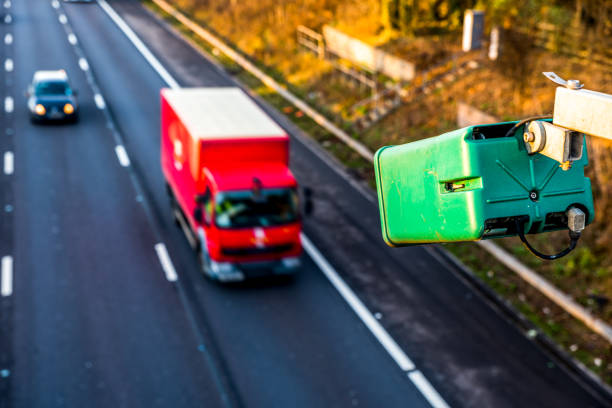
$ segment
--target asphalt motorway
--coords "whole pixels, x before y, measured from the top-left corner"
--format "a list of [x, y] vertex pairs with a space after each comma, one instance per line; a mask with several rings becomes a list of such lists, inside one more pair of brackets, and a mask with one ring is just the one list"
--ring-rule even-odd
[[[13, 109], [3, 108], [0, 149], [14, 154], [14, 171], [1, 174], [0, 256], [11, 256], [12, 291], [0, 300], [0, 403], [6, 406], [126, 406], [373, 407], [430, 406], [423, 392], [397, 363], [358, 317], [314, 261], [304, 254], [304, 270], [292, 281], [266, 281], [230, 286], [209, 283], [198, 272], [196, 259], [184, 237], [171, 221], [159, 160], [159, 89], [168, 85], [97, 3], [62, 3], [45, 0], [14, 0], [1, 9], [13, 17], [1, 25], [1, 57], [11, 59], [15, 68], [3, 71], [2, 97], [13, 97]], [[390, 251], [380, 239], [376, 205], [371, 194], [346, 175], [343, 169], [276, 112], [263, 105], [292, 135], [292, 168], [301, 184], [315, 188], [315, 213], [305, 224], [305, 232], [450, 406], [601, 406], [591, 393], [457, 277], [453, 267], [422, 247]], [[233, 79], [173, 34], [135, 1], [110, 1], [110, 5], [128, 23], [181, 86], [232, 86]], [[65, 68], [79, 94], [82, 120], [76, 125], [36, 126], [28, 121], [24, 92], [35, 70]], [[165, 245], [178, 279], [174, 281], [159, 261], [159, 244]], [[117, 156], [118, 145], [128, 156]]]

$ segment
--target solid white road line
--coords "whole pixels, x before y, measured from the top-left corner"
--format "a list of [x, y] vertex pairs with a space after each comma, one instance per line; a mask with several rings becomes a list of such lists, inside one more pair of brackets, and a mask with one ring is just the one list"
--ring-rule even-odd
[[171, 88], [176, 89], [181, 87], [179, 85], [175, 80], [162, 65], [139, 38], [118, 14], [108, 4], [105, 0], [99, 0], [98, 3], [106, 13], [114, 22], [118, 27], [122, 31], [148, 62]]
[[106, 105], [104, 99], [101, 94], [96, 93], [94, 96], [95, 103], [98, 108], [98, 109], [102, 110], [105, 109]]
[[10, 256], [3, 256], [1, 262], [1, 279], [0, 292], [3, 297], [10, 296], [13, 291], [13, 258]]
[[12, 16], [10, 14], [6, 14], [4, 20], [4, 21], [6, 24], [10, 24], [12, 21]]
[[[420, 371], [415, 371], [415, 365], [374, 317], [361, 301], [341, 278], [334, 269], [303, 232], [301, 234], [302, 243], [305, 250], [342, 296], [403, 371], [416, 373], [411, 380], [428, 401], [436, 408], [444, 408], [449, 407], [423, 375]], [[180, 88], [179, 84], [150, 52], [142, 42], [105, 0], [99, 0], [97, 2], [134, 45], [170, 88]], [[165, 261], [176, 278], [176, 273], [169, 259], [165, 245], [160, 243], [155, 248], [166, 272]], [[162, 257], [163, 253], [167, 258]]]
[[165, 244], [161, 243], [155, 244], [155, 250], [157, 254], [167, 279], [167, 280], [172, 282], [178, 279], [177, 275], [167, 250]]
[[76, 35], [72, 33], [71, 32], [68, 36], [68, 40], [71, 45], [76, 45], [78, 41]]
[[123, 145], [118, 145], [115, 147], [115, 151], [121, 166], [126, 167], [130, 166], [130, 160], [128, 155]]
[[302, 242], [304, 249], [359, 317], [403, 371], [408, 372], [408, 377], [427, 400], [434, 408], [448, 408], [449, 406], [422, 373], [417, 369], [413, 363], [355, 294], [307, 237], [301, 233]]
[[12, 44], [13, 40], [13, 37], [11, 33], [7, 33], [6, 35], [5, 33], [4, 42], [7, 46], [8, 45]]
[[366, 307], [350, 288], [342, 279], [335, 270], [306, 236], [302, 233], [301, 238], [304, 249], [311, 258], [349, 305], [387, 351], [403, 371], [410, 371], [415, 369], [415, 365], [374, 317]]
[[90, 68], [89, 67], [87, 60], [84, 58], [80, 58], [78, 63], [79, 63], [80, 68], [84, 71], [86, 71]]
[[67, 22], [67, 18], [65, 14], [60, 14], [58, 18], [59, 22], [62, 24], [66, 24]]
[[443, 399], [421, 372], [417, 370], [412, 372], [408, 374], [409, 378], [424, 396], [431, 405], [435, 408], [448, 408], [449, 406]]
[[10, 72], [12, 72], [14, 67], [13, 59], [7, 58], [4, 65], [5, 71]]
[[14, 101], [12, 97], [8, 96], [6, 98], [5, 96], [4, 104], [5, 112], [9, 113], [13, 112], [14, 108]]
[[9, 175], [13, 174], [14, 170], [14, 156], [13, 152], [8, 151], [4, 153], [4, 174]]

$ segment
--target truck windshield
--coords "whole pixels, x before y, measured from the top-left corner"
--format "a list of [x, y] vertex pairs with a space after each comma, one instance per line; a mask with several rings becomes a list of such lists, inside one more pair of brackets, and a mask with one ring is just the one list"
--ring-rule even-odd
[[70, 88], [66, 82], [56, 81], [42, 81], [36, 84], [35, 93], [37, 96], [54, 95], [64, 95], [68, 96], [72, 94], [72, 92]]
[[299, 216], [297, 192], [293, 189], [265, 189], [256, 194], [249, 190], [245, 191], [222, 192], [217, 195], [215, 202], [215, 223], [220, 228], [239, 228], [276, 226], [297, 221]]

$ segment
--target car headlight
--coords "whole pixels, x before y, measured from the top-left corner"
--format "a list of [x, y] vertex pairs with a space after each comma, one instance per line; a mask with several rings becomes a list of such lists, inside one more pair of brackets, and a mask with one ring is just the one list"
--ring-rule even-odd
[[63, 110], [65, 114], [69, 115], [74, 113], [75, 110], [73, 105], [69, 103], [66, 103], [64, 106]]
[[35, 107], [35, 113], [40, 116], [45, 115], [46, 111], [46, 108], [41, 104], [37, 104]]

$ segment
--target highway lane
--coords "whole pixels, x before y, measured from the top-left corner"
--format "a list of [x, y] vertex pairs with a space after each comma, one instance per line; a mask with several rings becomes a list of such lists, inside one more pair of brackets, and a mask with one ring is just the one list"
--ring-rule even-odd
[[[11, 388], [3, 403], [8, 406], [46, 407], [53, 406], [193, 406], [193, 401], [208, 400], [213, 406], [221, 404], [212, 376], [198, 356], [198, 342], [173, 287], [165, 278], [154, 251], [156, 241], [125, 169], [120, 166], [114, 151], [114, 141], [106, 126], [105, 118], [94, 103], [94, 97], [56, 13], [47, 0], [20, 1], [12, 3], [15, 69], [11, 93], [15, 99], [14, 121], [15, 125], [14, 220], [14, 256], [15, 282], [12, 297], [12, 342], [10, 374]], [[80, 96], [83, 120], [77, 125], [33, 125], [29, 122], [24, 92], [35, 70], [65, 68]]]
[[[2, 402], [10, 406], [223, 406], [220, 395], [226, 392], [234, 405], [261, 406], [428, 406], [422, 396], [307, 257], [302, 274], [293, 282], [267, 282], [231, 287], [210, 284], [197, 271], [195, 257], [170, 219], [159, 166], [159, 128], [158, 93], [162, 83], [96, 5], [77, 4], [63, 5], [56, 12], [47, 0], [21, 0], [13, 4], [15, 48], [15, 148], [16, 166], [13, 184], [15, 191], [15, 276], [12, 342], [11, 389]], [[66, 69], [79, 93], [83, 118], [78, 125], [35, 126], [29, 123], [23, 93], [35, 69]], [[94, 102], [94, 95], [61, 22], [64, 9], [101, 85], [102, 92], [122, 134], [133, 166], [127, 169], [120, 165], [105, 115]], [[153, 248], [160, 236], [167, 245], [181, 280], [175, 284], [168, 282]], [[133, 180], [141, 180], [143, 190], [134, 187]], [[143, 202], [151, 202], [151, 212], [145, 211]], [[213, 355], [209, 365], [202, 355]]]
[[[301, 182], [316, 187], [316, 214], [306, 224], [306, 231], [347, 280], [365, 300], [372, 311], [381, 311], [383, 323], [452, 406], [599, 406], [598, 402], [548, 354], [539, 348], [453, 273], [453, 268], [433, 250], [419, 247], [396, 250], [387, 249], [380, 239], [377, 210], [371, 196], [363, 195], [320, 158], [325, 153], [313, 154], [320, 149], [306, 147], [309, 143], [299, 136], [300, 132], [274, 111], [270, 111], [294, 136], [292, 148], [292, 167]], [[210, 78], [219, 76], [215, 67], [161, 26], [134, 1], [111, 1], [112, 5], [136, 31], [168, 70], [184, 85], [210, 84]], [[96, 41], [92, 41], [88, 48], [92, 55], [97, 53], [95, 46]], [[228, 81], [226, 76], [213, 84], [223, 85]], [[112, 80], [104, 87], [113, 88]]]
[[[158, 89], [164, 84], [96, 5], [70, 4], [64, 7], [101, 85], [102, 92], [126, 141], [126, 147], [152, 210], [148, 218], [135, 199], [136, 192], [114, 154], [114, 142], [78, 68], [73, 51], [59, 40], [66, 37], [46, 1], [20, 0], [16, 8], [17, 66], [23, 69], [17, 81], [22, 88], [39, 64], [60, 63], [67, 67], [88, 105], [87, 120], [77, 126], [80, 140], [75, 143], [73, 128], [32, 128], [21, 110], [16, 141], [16, 268], [20, 274], [16, 283], [13, 398], [15, 405], [138, 406], [165, 405], [192, 406], [204, 401], [213, 406], [220, 404], [208, 369], [196, 352], [198, 344], [173, 286], [166, 282], [152, 247], [157, 238], [148, 223], [152, 222], [166, 243], [179, 274], [197, 332], [215, 352], [216, 364], [231, 377], [225, 381], [247, 406], [419, 406], [425, 401], [307, 257], [304, 273], [295, 281], [226, 287], [206, 283], [196, 271], [195, 260], [182, 236], [170, 222], [158, 161]], [[547, 357], [504, 321], [428, 253], [418, 249], [390, 253], [379, 242], [375, 207], [295, 138], [292, 153], [293, 167], [301, 181], [317, 187], [317, 211], [306, 230], [346, 279], [364, 295], [371, 310], [382, 311], [384, 323], [449, 401], [458, 406], [597, 406], [579, 386], [549, 363]], [[157, 36], [153, 45], [176, 53], [159, 52], [174, 76], [187, 85], [232, 83], [201, 57], [159, 27], [134, 4], [112, 2], [122, 14], [142, 23], [139, 31]], [[386, 281], [373, 280], [368, 270], [376, 268]], [[180, 56], [181, 65], [173, 67], [172, 61]], [[46, 50], [33, 45], [54, 44]]]
[[[64, 6], [77, 33], [88, 33], [80, 36], [83, 46], [110, 108], [125, 139], [134, 167], [141, 178], [155, 215], [180, 277], [196, 309], [209, 323], [222, 357], [245, 405], [250, 406], [341, 406], [354, 404], [373, 406], [382, 402], [386, 406], [423, 405], [423, 398], [329, 284], [317, 268], [306, 257], [303, 271], [293, 284], [258, 284], [227, 288], [207, 283], [198, 273], [195, 258], [181, 233], [171, 222], [159, 162], [159, 90], [164, 84], [108, 18], [99, 9], [75, 6]], [[224, 78], [212, 67], [194, 68], [203, 70], [202, 77], [206, 84], [215, 84], [209, 79], [217, 76], [216, 85], [231, 85], [231, 80]]]

